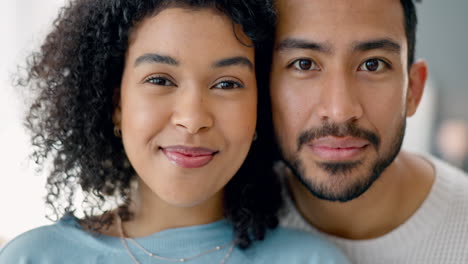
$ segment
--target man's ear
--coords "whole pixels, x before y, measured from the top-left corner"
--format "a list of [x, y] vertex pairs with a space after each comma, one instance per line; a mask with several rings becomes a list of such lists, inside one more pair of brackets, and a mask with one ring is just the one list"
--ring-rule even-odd
[[407, 104], [406, 110], [406, 114], [408, 117], [414, 115], [421, 100], [423, 94], [428, 72], [427, 62], [421, 60], [414, 63], [411, 67], [409, 74], [409, 85], [407, 93], [406, 106]]

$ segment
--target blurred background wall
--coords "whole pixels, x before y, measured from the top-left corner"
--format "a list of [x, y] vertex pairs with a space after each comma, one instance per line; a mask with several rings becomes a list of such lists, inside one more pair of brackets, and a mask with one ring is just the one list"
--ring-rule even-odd
[[[417, 57], [425, 58], [429, 62], [430, 77], [434, 88], [434, 129], [431, 137], [430, 148], [433, 153], [468, 171], [468, 68], [466, 64], [468, 60], [468, 0], [423, 0], [418, 6], [418, 11], [420, 22], [417, 47]], [[420, 134], [425, 132], [416, 130]]]
[[[45, 217], [44, 196], [45, 177], [34, 173], [33, 168], [28, 159], [30, 149], [28, 137], [22, 126], [22, 120], [25, 108], [24, 98], [25, 94], [13, 87], [11, 77], [17, 71], [17, 66], [24, 62], [25, 56], [38, 47], [48, 31], [59, 8], [66, 2], [62, 0], [1, 0], [0, 5], [0, 143], [0, 212], [0, 245], [20, 233], [37, 226], [50, 223]], [[417, 57], [428, 61], [430, 68], [430, 77], [421, 106], [416, 115], [408, 120], [408, 128], [403, 148], [416, 152], [432, 153], [468, 171], [468, 51], [468, 0], [425, 0], [417, 6], [420, 23], [418, 28]]]

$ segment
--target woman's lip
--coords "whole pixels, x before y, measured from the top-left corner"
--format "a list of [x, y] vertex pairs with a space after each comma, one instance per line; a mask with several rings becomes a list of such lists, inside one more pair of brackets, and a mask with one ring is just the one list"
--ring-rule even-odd
[[369, 142], [365, 140], [357, 138], [346, 137], [342, 138], [332, 137], [325, 137], [312, 141], [308, 146], [311, 151], [321, 159], [325, 161], [333, 161], [337, 162], [342, 161], [348, 161], [357, 159], [359, 155], [363, 153], [367, 148], [369, 146]]
[[198, 147], [176, 146], [169, 146], [167, 147], [161, 147], [162, 151], [171, 163], [172, 163], [183, 168], [199, 168], [204, 166], [208, 164], [214, 157], [218, 152], [214, 150], [206, 148]]
[[161, 147], [161, 149], [168, 151], [181, 153], [188, 156], [201, 156], [212, 155], [218, 152], [218, 151], [212, 149], [200, 147], [191, 147], [179, 145], [173, 145], [175, 146], [171, 146]]

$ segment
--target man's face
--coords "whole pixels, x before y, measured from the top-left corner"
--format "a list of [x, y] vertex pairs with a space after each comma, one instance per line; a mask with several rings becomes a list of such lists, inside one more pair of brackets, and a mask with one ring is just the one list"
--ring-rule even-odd
[[279, 23], [277, 28], [271, 78], [271, 93], [275, 131], [285, 162], [313, 194], [320, 198], [335, 201], [346, 201], [356, 198], [368, 189], [386, 167], [390, 165], [398, 153], [403, 139], [406, 116], [414, 113], [416, 105], [409, 86], [407, 59], [407, 48], [402, 7], [399, 0], [355, 0], [351, 1], [337, 0], [278, 0]]

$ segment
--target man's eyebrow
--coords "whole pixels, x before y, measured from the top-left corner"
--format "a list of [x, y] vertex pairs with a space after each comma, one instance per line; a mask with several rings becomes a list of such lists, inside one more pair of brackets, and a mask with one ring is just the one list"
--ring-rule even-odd
[[247, 58], [243, 56], [234, 56], [236, 57], [231, 57], [222, 59], [215, 62], [213, 65], [214, 68], [226, 67], [231, 66], [238, 65], [242, 66], [246, 66], [251, 70], [253, 70], [254, 67], [252, 62]]
[[170, 65], [174, 66], [178, 66], [179, 62], [175, 59], [169, 56], [152, 53], [148, 53], [136, 58], [134, 66], [136, 67], [143, 63], [158, 63]]
[[401, 50], [401, 46], [396, 42], [391, 39], [385, 38], [383, 39], [377, 39], [368, 41], [360, 42], [356, 42], [353, 46], [353, 51], [361, 51], [361, 52], [379, 49], [381, 49], [395, 53], [399, 54]]
[[303, 49], [312, 50], [324, 53], [331, 53], [332, 51], [331, 46], [325, 43], [316, 42], [308, 40], [296, 38], [286, 38], [280, 42], [275, 46], [275, 50], [280, 51], [284, 51], [292, 49]]

